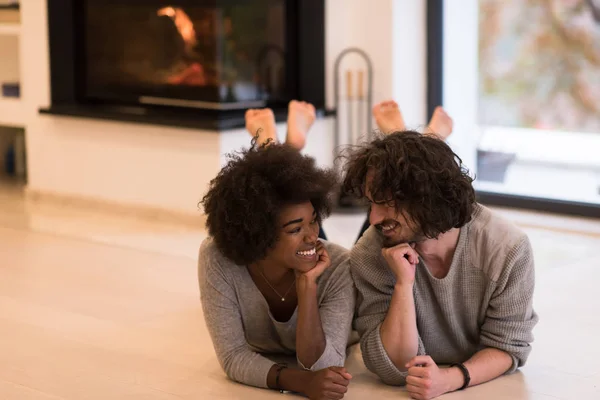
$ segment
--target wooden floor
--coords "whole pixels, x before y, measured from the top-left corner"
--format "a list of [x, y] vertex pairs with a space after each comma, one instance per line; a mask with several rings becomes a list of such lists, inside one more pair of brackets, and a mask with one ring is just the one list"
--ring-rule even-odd
[[[187, 227], [96, 214], [53, 206], [27, 204], [18, 193], [4, 191], [0, 188], [0, 392], [0, 399], [99, 399], [281, 399], [282, 394], [248, 387], [227, 381], [217, 362], [203, 319], [197, 287], [195, 253], [204, 232]], [[546, 217], [550, 228], [540, 228], [544, 221], [527, 214], [507, 214], [522, 222], [531, 236], [538, 261], [537, 274], [536, 308], [542, 318], [535, 332], [536, 340], [529, 364], [520, 372], [460, 393], [448, 395], [442, 399], [600, 399], [600, 222]], [[355, 377], [346, 399], [408, 399], [403, 389], [385, 386], [364, 369], [358, 350], [354, 349], [347, 365]], [[352, 242], [356, 232], [338, 226], [347, 224], [359, 226], [362, 218], [334, 217], [326, 224], [331, 236], [349, 230], [347, 237], [330, 237], [342, 243]]]

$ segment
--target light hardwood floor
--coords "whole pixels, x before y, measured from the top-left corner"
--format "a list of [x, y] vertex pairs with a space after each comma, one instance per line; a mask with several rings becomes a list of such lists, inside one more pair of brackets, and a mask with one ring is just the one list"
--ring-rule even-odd
[[[196, 280], [196, 250], [205, 232], [181, 226], [27, 203], [18, 192], [0, 188], [0, 378], [0, 399], [70, 399], [282, 399], [282, 394], [247, 387], [228, 381], [218, 365], [202, 316]], [[520, 222], [531, 236], [537, 260], [537, 285], [535, 303], [540, 318], [530, 362], [520, 372], [442, 399], [600, 399], [600, 221], [586, 221], [545, 216], [536, 219], [529, 213], [504, 212], [510, 217]], [[346, 399], [408, 399], [403, 389], [385, 386], [366, 370], [355, 347], [347, 361], [354, 378]], [[335, 216], [325, 224], [332, 239], [346, 245], [353, 241], [361, 221], [361, 216]]]

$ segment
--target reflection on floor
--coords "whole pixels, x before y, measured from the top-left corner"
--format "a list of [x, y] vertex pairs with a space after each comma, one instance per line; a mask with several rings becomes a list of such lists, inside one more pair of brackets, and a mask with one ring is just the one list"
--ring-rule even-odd
[[[195, 258], [198, 246], [205, 234], [201, 229], [163, 222], [147, 221], [24, 201], [19, 192], [0, 188], [0, 327], [0, 399], [281, 399], [281, 394], [247, 387], [227, 381], [218, 365], [204, 324], [197, 291]], [[443, 397], [449, 399], [600, 399], [600, 318], [597, 286], [600, 279], [600, 222], [500, 210], [524, 227], [531, 236], [537, 260], [536, 309], [541, 317], [530, 362], [522, 371], [487, 384]], [[355, 378], [346, 399], [388, 399], [409, 398], [402, 389], [384, 386], [364, 368], [358, 352], [354, 349], [347, 363]], [[347, 246], [351, 245], [362, 222], [363, 215], [335, 215], [324, 224], [331, 239]]]

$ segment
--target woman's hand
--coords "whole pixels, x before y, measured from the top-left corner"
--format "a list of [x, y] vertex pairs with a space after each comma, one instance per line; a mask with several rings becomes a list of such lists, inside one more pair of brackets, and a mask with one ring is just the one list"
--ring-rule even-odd
[[302, 273], [297, 273], [297, 281], [301, 288], [304, 285], [316, 285], [317, 279], [331, 264], [331, 260], [322, 242], [318, 240], [316, 246], [317, 261], [316, 265], [310, 270], [306, 272]]
[[306, 388], [303, 393], [311, 400], [338, 400], [343, 398], [348, 389], [348, 386], [352, 377], [343, 367], [331, 367], [310, 373], [306, 383]]

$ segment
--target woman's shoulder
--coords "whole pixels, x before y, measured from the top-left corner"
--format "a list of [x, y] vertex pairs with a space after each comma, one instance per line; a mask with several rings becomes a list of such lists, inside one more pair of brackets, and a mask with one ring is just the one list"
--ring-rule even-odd
[[332, 267], [336, 267], [347, 262], [349, 258], [349, 250], [342, 246], [325, 240], [321, 240], [328, 253], [332, 263], [331, 264]]
[[324, 281], [343, 279], [350, 276], [349, 269], [349, 251], [344, 247], [334, 243], [322, 240], [331, 260], [331, 264], [320, 278]]
[[231, 271], [236, 269], [234, 268], [230, 268], [235, 266], [233, 262], [226, 258], [217, 247], [212, 237], [207, 237], [203, 241], [200, 246], [198, 260], [198, 271], [200, 278], [204, 277], [208, 274], [217, 274], [225, 276]]

